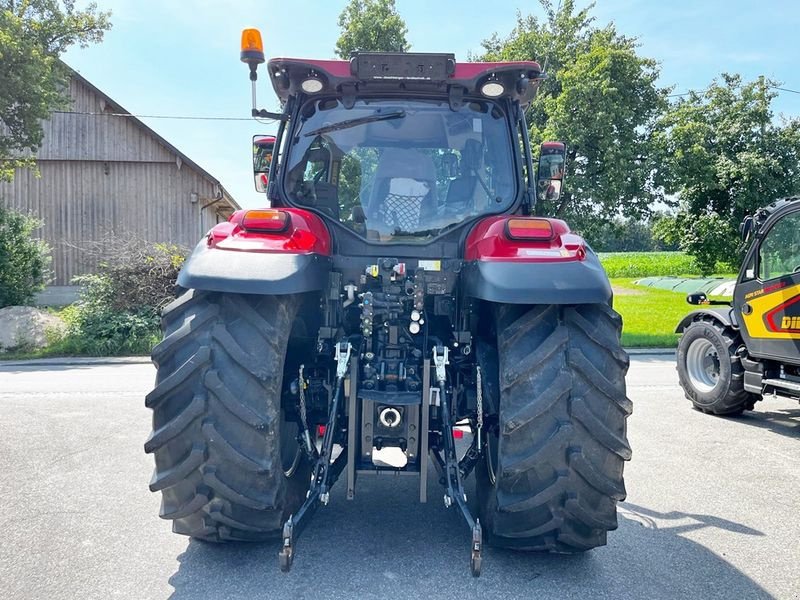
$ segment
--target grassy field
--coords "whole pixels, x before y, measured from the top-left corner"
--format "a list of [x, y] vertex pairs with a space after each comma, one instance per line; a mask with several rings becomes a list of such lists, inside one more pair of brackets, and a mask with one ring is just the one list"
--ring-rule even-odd
[[[635, 279], [652, 276], [700, 276], [699, 271], [693, 259], [681, 252], [622, 252], [618, 253], [601, 253], [600, 258], [614, 288], [614, 307], [624, 318], [622, 341], [625, 347], [675, 347], [679, 338], [674, 332], [676, 325], [693, 307], [687, 304], [683, 293], [638, 286], [632, 284]], [[734, 277], [731, 266], [718, 262], [716, 276]]]
[[[600, 259], [607, 273], [610, 278], [636, 278], [654, 276], [700, 276], [700, 272], [693, 258], [682, 252], [619, 252], [617, 253], [599, 253]], [[732, 271], [731, 266], [724, 263], [717, 263], [716, 271], [723, 273]]]

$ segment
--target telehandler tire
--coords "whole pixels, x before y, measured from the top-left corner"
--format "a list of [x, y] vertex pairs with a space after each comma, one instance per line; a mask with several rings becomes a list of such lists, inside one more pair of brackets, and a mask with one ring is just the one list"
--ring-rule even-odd
[[156, 387], [146, 398], [146, 406], [153, 410], [153, 430], [145, 445], [145, 452], [154, 454], [156, 467], [149, 488], [162, 494], [160, 517], [173, 521], [173, 531], [207, 541], [258, 541], [279, 536], [283, 522], [301, 503], [310, 478], [310, 467], [299, 451], [296, 423], [286, 420], [280, 405], [285, 353], [297, 307], [297, 297], [224, 294], [188, 290], [167, 307], [162, 316], [164, 339], [153, 349], [152, 358], [157, 368]]
[[753, 408], [758, 396], [744, 390], [744, 369], [740, 359], [736, 352], [742, 341], [740, 336], [734, 329], [723, 325], [711, 317], [701, 317], [690, 324], [684, 331], [680, 339], [677, 352], [677, 367], [680, 383], [687, 397], [697, 410], [708, 414], [734, 416]]
[[633, 410], [626, 393], [625, 377], [630, 362], [620, 343], [621, 317], [605, 304], [568, 306], [549, 305], [531, 306], [500, 305], [495, 312], [499, 412], [496, 428], [488, 433], [486, 459], [478, 464], [477, 475], [480, 516], [490, 544], [513, 549], [575, 553], [606, 544], [606, 532], [617, 528], [617, 503], [626, 497], [622, 465], [632, 457], [626, 434], [626, 420]]

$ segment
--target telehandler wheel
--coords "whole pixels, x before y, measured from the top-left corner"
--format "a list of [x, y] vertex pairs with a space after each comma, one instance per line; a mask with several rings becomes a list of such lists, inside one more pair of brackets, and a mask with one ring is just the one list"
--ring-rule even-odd
[[310, 465], [298, 452], [296, 423], [287, 420], [280, 406], [285, 353], [298, 303], [297, 297], [224, 294], [189, 290], [168, 306], [163, 313], [162, 328], [166, 338], [153, 349], [152, 358], [158, 369], [155, 389], [146, 397], [146, 405], [153, 410], [153, 429], [144, 450], [155, 455], [156, 468], [149, 489], [162, 492], [161, 518], [173, 520], [173, 531], [208, 541], [256, 541], [278, 537], [283, 523], [301, 503], [310, 478]]
[[477, 480], [481, 520], [491, 544], [515, 549], [563, 552], [580, 552], [605, 544], [607, 531], [617, 528], [616, 504], [626, 496], [623, 478], [623, 463], [632, 457], [626, 435], [626, 420], [632, 411], [632, 403], [626, 396], [625, 376], [630, 361], [620, 344], [621, 317], [605, 304], [567, 306], [498, 306], [495, 317], [499, 399], [499, 417], [496, 428], [487, 435], [487, 459], [478, 464]]
[[742, 341], [738, 333], [730, 327], [726, 327], [711, 317], [700, 317], [685, 329], [679, 342], [677, 354], [677, 367], [680, 383], [687, 397], [693, 404], [696, 409], [706, 413], [718, 415], [737, 415], [748, 409], [752, 409], [758, 397], [744, 390], [744, 369], [736, 352]]

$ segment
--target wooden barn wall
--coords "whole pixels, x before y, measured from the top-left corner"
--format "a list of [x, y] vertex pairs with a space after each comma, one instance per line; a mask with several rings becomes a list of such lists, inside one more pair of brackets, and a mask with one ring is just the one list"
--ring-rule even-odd
[[[175, 163], [57, 161], [39, 161], [40, 179], [30, 171], [18, 170], [13, 183], [0, 184], [0, 202], [17, 209], [34, 213], [45, 221], [40, 235], [53, 246], [54, 285], [67, 285], [75, 275], [91, 272], [96, 268], [96, 259], [86, 249], [113, 234], [132, 234], [149, 241], [175, 243], [191, 248], [218, 219], [213, 207], [201, 212], [201, 206], [214, 198], [216, 186], [187, 166], [178, 169]], [[198, 203], [190, 202], [193, 191], [198, 197]]]
[[117, 161], [171, 162], [176, 160], [175, 155], [166, 148], [131, 118], [111, 115], [120, 111], [119, 107], [107, 103], [92, 90], [77, 79], [71, 79], [70, 90], [74, 104], [64, 113], [54, 113], [50, 120], [43, 123], [43, 143], [36, 157], [41, 160], [84, 160]]
[[[74, 276], [94, 271], [97, 259], [86, 249], [110, 235], [133, 235], [152, 242], [170, 242], [192, 248], [206, 231], [224, 217], [217, 217], [216, 209], [225, 207], [221, 202], [201, 212], [201, 207], [215, 199], [217, 185], [187, 164], [180, 164], [175, 153], [166, 147], [144, 127], [129, 118], [110, 115], [123, 111], [118, 105], [105, 99], [78, 79], [72, 78], [70, 88], [73, 104], [66, 110], [82, 114], [54, 113], [51, 119], [43, 123], [44, 135], [43, 144], [36, 156], [41, 177], [37, 178], [31, 171], [17, 170], [14, 182], [0, 184], [0, 203], [38, 215], [45, 223], [40, 235], [53, 247], [54, 285], [68, 285]], [[193, 192], [197, 198], [196, 204], [191, 202]]]

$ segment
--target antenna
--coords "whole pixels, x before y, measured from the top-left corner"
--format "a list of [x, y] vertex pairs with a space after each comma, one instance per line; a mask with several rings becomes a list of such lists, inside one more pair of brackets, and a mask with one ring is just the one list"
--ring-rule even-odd
[[[547, 66], [549, 62], [550, 55], [552, 52], [552, 43], [551, 46], [548, 50], [548, 54], [545, 59], [545, 63], [544, 63], [542, 72], [545, 74], [547, 73]], [[559, 13], [561, 8], [562, 0], [559, 0], [555, 13], [555, 17], [557, 17]]]

